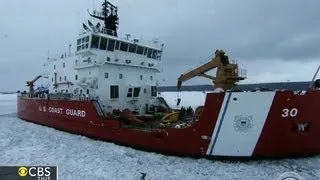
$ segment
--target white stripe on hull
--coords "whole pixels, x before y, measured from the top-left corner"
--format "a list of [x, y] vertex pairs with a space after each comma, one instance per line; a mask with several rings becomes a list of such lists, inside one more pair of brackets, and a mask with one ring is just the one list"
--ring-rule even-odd
[[211, 154], [210, 152], [212, 149], [213, 144], [214, 140], [214, 139], [216, 136], [218, 129], [217, 127], [219, 126], [221, 121], [223, 112], [224, 112], [227, 105], [227, 101], [229, 94], [230, 93], [226, 93], [222, 104], [221, 106], [219, 115], [216, 123], [215, 126], [213, 133], [211, 137], [211, 141], [210, 142], [206, 153], [207, 155]]
[[207, 155], [222, 156], [251, 156], [253, 152], [261, 133], [268, 115], [273, 99], [275, 95], [275, 92], [227, 92], [224, 99], [221, 110], [220, 111], [218, 120], [216, 125], [207, 151]]

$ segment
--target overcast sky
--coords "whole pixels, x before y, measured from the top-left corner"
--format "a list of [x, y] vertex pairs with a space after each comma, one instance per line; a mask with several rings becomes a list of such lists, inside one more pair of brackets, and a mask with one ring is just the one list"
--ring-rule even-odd
[[[161, 85], [175, 85], [177, 77], [188, 70], [205, 62], [207, 57], [217, 49], [224, 49], [232, 60], [238, 60], [240, 66], [248, 70], [248, 78], [244, 83], [287, 81], [310, 81], [320, 62], [320, 0], [314, 0], [270, 0], [266, 1], [248, 0], [203, 0], [199, 1], [183, 0], [115, 0], [111, 2], [118, 6], [120, 19], [119, 32], [121, 36], [129, 32], [134, 38], [143, 35], [144, 39], [159, 37], [165, 44], [163, 56], [163, 64], [164, 72], [161, 78]], [[41, 66], [46, 58], [49, 50], [51, 55], [57, 55], [68, 51], [68, 43], [75, 43], [79, 31], [82, 27], [82, 23], [89, 19], [87, 10], [97, 6], [102, 1], [86, 0], [30, 0], [26, 1], [20, 0], [0, 0], [0, 7], [0, 91], [10, 91], [25, 88], [25, 80], [30, 80], [39, 73]], [[185, 84], [211, 84], [210, 80], [197, 78]]]

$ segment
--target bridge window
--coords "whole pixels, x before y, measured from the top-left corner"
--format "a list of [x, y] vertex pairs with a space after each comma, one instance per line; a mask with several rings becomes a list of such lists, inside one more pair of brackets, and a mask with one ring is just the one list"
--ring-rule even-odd
[[161, 60], [162, 52], [163, 51], [157, 51], [157, 55], [156, 59], [159, 60]]
[[119, 98], [119, 86], [117, 85], [111, 85], [110, 88], [110, 97], [111, 99], [115, 99]]
[[153, 76], [150, 76], [150, 80], [153, 81]]
[[108, 78], [108, 73], [104, 73], [104, 77], [107, 78]]
[[62, 81], [62, 77], [59, 77], [59, 81], [61, 82]]
[[147, 55], [148, 48], [145, 48], [144, 51], [144, 55]]
[[83, 49], [87, 49], [89, 46], [88, 42], [89, 44], [89, 36], [85, 36], [87, 37], [84, 37], [80, 39], [77, 40], [77, 51], [79, 51]]
[[153, 50], [152, 57], [153, 59], [157, 59], [157, 50]]
[[82, 89], [80, 89], [80, 96], [82, 93]]
[[109, 39], [108, 46], [107, 50], [112, 51], [114, 51], [115, 41], [116, 40], [113, 40]]
[[134, 44], [130, 44], [129, 48], [129, 52], [134, 53], [136, 52], [136, 47], [138, 47]]
[[89, 94], [89, 89], [87, 89], [87, 94]]
[[65, 63], [63, 63], [63, 68], [65, 68]]
[[120, 73], [119, 75], [119, 79], [123, 79], [123, 74]]
[[92, 35], [91, 49], [92, 48], [98, 48], [99, 46], [99, 37], [94, 35]]
[[152, 49], [148, 49], [147, 57], [150, 58], [152, 57], [153, 50]]
[[123, 51], [127, 52], [128, 50], [128, 43], [122, 42], [121, 42], [120, 46], [120, 50]]
[[157, 87], [155, 86], [151, 86], [151, 96], [154, 97], [157, 95]]
[[141, 88], [134, 88], [133, 98], [134, 97], [139, 97], [140, 89]]
[[65, 82], [67, 79], [67, 77], [65, 75], [64, 78]]
[[120, 41], [116, 41], [115, 50], [119, 50], [120, 46]]
[[137, 54], [141, 54], [142, 55], [144, 51], [144, 47], [140, 46], [138, 46], [137, 49]]
[[75, 75], [75, 80], [78, 80], [78, 75]]
[[107, 44], [107, 39], [102, 37], [101, 38], [100, 43], [100, 47], [99, 48], [103, 50], [106, 50]]
[[140, 75], [140, 80], [143, 80], [143, 75]]

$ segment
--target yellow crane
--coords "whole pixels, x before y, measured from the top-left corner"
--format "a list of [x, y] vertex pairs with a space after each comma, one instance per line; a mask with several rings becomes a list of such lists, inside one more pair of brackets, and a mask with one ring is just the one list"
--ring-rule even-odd
[[38, 76], [32, 80], [31, 81], [27, 81], [26, 83], [29, 88], [29, 92], [30, 96], [32, 96], [34, 92], [34, 83], [43, 76], [40, 75]]
[[[240, 81], [245, 79], [246, 78], [239, 75], [239, 71], [238, 64], [234, 63], [230, 63], [228, 58], [223, 50], [216, 50], [215, 52], [215, 56], [211, 61], [196, 68], [186, 73], [181, 75], [178, 79], [177, 85], [177, 89], [180, 90], [183, 82], [184, 82], [198, 76], [207, 78], [212, 80], [213, 83], [215, 88], [221, 88], [225, 90], [231, 89], [236, 86], [236, 83]], [[206, 74], [204, 73], [216, 68], [217, 68], [216, 75], [216, 77]]]

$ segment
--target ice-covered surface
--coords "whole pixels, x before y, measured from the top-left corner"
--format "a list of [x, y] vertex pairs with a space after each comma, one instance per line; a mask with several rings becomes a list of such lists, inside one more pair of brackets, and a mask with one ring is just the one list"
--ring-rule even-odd
[[13, 113], [16, 112], [16, 101], [17, 95], [15, 94], [0, 94], [0, 115]]
[[[187, 91], [185, 92], [180, 92], [182, 93], [174, 92], [161, 92], [160, 96], [164, 97], [170, 107], [175, 108], [181, 108], [182, 106], [187, 107], [191, 106], [195, 111], [196, 107], [204, 105], [205, 99], [208, 92], [191, 91]], [[180, 104], [181, 105], [177, 106], [177, 99], [180, 98], [181, 100]]]
[[[272, 160], [242, 162], [218, 161], [202, 159], [196, 159], [167, 156], [159, 154], [140, 151], [110, 143], [92, 140], [88, 138], [59, 131], [49, 128], [26, 122], [16, 118], [16, 113], [12, 113], [12, 109], [16, 108], [16, 100], [15, 96], [0, 95], [1, 110], [0, 121], [0, 165], [58, 165], [60, 179], [90, 179], [94, 180], [105, 179], [117, 179], [121, 180], [128, 179], [140, 179], [142, 173], [146, 173], [145, 179], [181, 179], [185, 180], [212, 179], [276, 179], [283, 173], [289, 171], [293, 171], [298, 173], [306, 179], [320, 179], [320, 156], [298, 159]], [[194, 93], [194, 92], [188, 94], [182, 93], [185, 99], [185, 103], [194, 101], [199, 104], [202, 96], [202, 92]], [[176, 93], [162, 93], [166, 97], [174, 97]]]

